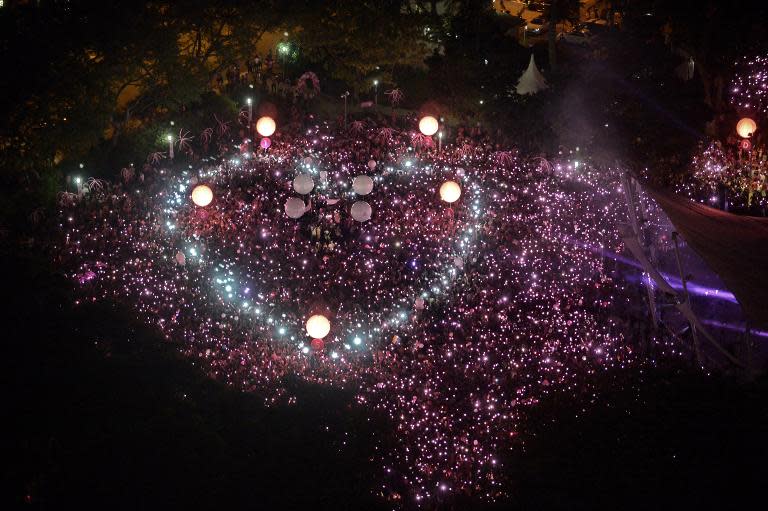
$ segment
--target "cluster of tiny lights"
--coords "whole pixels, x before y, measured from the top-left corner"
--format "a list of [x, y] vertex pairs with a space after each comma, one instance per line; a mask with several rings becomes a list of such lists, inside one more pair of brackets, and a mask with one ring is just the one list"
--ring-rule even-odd
[[753, 57], [744, 57], [736, 64], [736, 71], [730, 89], [731, 102], [739, 111], [765, 114], [768, 113], [768, 56], [757, 56]]
[[[184, 354], [215, 378], [264, 397], [266, 403], [297, 402], [280, 383], [288, 374], [316, 384], [353, 389], [358, 403], [390, 418], [396, 429], [389, 441], [376, 447], [382, 481], [373, 485], [391, 500], [420, 506], [450, 494], [466, 494], [492, 501], [508, 494], [504, 453], [511, 449], [528, 410], [553, 392], [588, 396], [596, 373], [628, 367], [636, 362], [620, 319], [627, 308], [643, 306], [638, 292], [605, 268], [615, 263], [604, 255], [623, 251], [615, 224], [626, 219], [626, 208], [615, 174], [595, 168], [574, 153], [558, 161], [528, 160], [485, 144], [414, 149], [412, 133], [368, 126], [354, 134], [341, 134], [326, 125], [316, 125], [300, 134], [278, 136], [269, 151], [243, 152], [198, 168], [150, 170], [141, 182], [108, 185], [100, 199], [88, 198], [61, 210], [61, 254], [69, 274], [81, 287], [83, 301], [113, 300], [129, 304], [143, 321], [157, 327], [167, 339], [180, 343]], [[364, 198], [373, 211], [370, 219], [360, 223], [350, 218], [350, 206], [361, 199], [351, 185], [359, 175], [370, 175], [375, 186]], [[331, 326], [322, 341], [307, 335], [307, 319], [322, 314]], [[214, 194], [206, 208], [192, 204], [191, 190], [204, 183]], [[283, 205], [294, 196], [308, 205], [300, 219], [288, 218]], [[298, 174], [310, 174], [316, 186], [301, 196], [291, 186]], [[451, 204], [441, 200], [440, 187], [447, 181], [456, 182], [461, 192]]]
[[727, 207], [733, 208], [768, 207], [768, 162], [764, 156], [757, 157], [763, 152], [762, 148], [752, 152], [742, 151], [740, 155], [717, 141], [701, 143], [691, 158], [685, 178], [674, 185], [676, 192], [693, 200], [716, 208], [725, 209], [727, 200]]

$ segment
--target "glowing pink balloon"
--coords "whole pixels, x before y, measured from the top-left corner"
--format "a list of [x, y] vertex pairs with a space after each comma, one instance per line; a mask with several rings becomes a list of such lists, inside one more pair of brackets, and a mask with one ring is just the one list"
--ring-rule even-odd
[[266, 137], [265, 137], [261, 139], [260, 143], [260, 147], [265, 150], [269, 148], [271, 146], [271, 142], [270, 138]]

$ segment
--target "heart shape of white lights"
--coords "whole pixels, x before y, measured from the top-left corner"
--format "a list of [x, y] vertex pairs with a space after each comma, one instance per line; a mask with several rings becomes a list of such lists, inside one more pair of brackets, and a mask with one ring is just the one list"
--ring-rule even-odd
[[[302, 157], [286, 173], [283, 162], [274, 162], [269, 173], [255, 172], [248, 165], [222, 166], [200, 174], [200, 182], [207, 182], [217, 197], [210, 207], [202, 209], [190, 204], [177, 210], [175, 221], [185, 226], [181, 248], [187, 252], [187, 264], [196, 265], [210, 280], [212, 293], [233, 319], [253, 321], [254, 327], [266, 337], [293, 343], [297, 349], [309, 352], [304, 323], [311, 315], [319, 313], [329, 317], [332, 327], [326, 340], [353, 349], [364, 342], [406, 334], [411, 320], [431, 301], [445, 299], [463, 270], [463, 262], [471, 255], [481, 215], [479, 187], [464, 173], [456, 169], [423, 167], [412, 159], [373, 173], [369, 166], [331, 171], [333, 164]], [[350, 217], [363, 198], [353, 191], [353, 181], [361, 175], [369, 175], [375, 186], [364, 197], [372, 212], [371, 220], [352, 222]], [[459, 181], [464, 194], [459, 202], [450, 205], [440, 199], [440, 185], [449, 180]], [[308, 204], [303, 215], [286, 214], [288, 204], [299, 199]], [[171, 193], [173, 204], [181, 203], [186, 190], [184, 183]], [[299, 193], [295, 189], [297, 175], [302, 182]]]

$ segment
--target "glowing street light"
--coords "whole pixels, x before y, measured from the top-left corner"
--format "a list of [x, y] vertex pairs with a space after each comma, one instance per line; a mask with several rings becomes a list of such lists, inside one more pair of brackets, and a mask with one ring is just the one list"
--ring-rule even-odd
[[378, 79], [374, 79], [373, 82], [375, 90], [375, 103], [376, 109], [378, 106], [378, 87], [379, 81]]
[[252, 120], [252, 100], [249, 96], [246, 100], [248, 107], [248, 126], [250, 127]]
[[168, 136], [167, 134], [167, 139], [169, 143], [169, 159], [173, 159], [174, 157], [173, 140], [173, 136], [169, 134]]

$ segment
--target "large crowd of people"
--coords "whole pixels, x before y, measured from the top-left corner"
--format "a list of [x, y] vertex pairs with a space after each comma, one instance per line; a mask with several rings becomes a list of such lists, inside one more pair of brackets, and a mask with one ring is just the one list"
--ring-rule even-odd
[[768, 203], [768, 152], [765, 147], [747, 140], [741, 140], [732, 135], [727, 141], [713, 140], [700, 143], [684, 173], [676, 185], [677, 192], [713, 207], [741, 214], [765, 216]]
[[[385, 127], [367, 120], [351, 122], [348, 129], [307, 120], [277, 130], [267, 151], [246, 139], [223, 157], [203, 158], [191, 165], [157, 163], [123, 172], [119, 182], [87, 181], [79, 193], [62, 195], [58, 262], [81, 289], [81, 301], [112, 300], [128, 304], [142, 320], [155, 326], [188, 357], [220, 381], [263, 394], [267, 403], [286, 398], [283, 382], [287, 376], [354, 390], [358, 403], [388, 416], [397, 430], [381, 452], [382, 490], [389, 498], [425, 501], [458, 492], [493, 498], [505, 493], [503, 459], [529, 408], [549, 393], [569, 397], [588, 393], [595, 373], [626, 366], [649, 341], [641, 289], [621, 278], [626, 269], [613, 256], [623, 249], [615, 224], [626, 216], [616, 175], [595, 169], [577, 152], [563, 154], [561, 160], [525, 159], [512, 150], [503, 150], [479, 129], [457, 131], [457, 137], [441, 148], [417, 131], [411, 118]], [[304, 323], [313, 313], [327, 316], [332, 327], [321, 343], [308, 337]], [[190, 201], [191, 190], [204, 183], [215, 195], [212, 204], [200, 208]], [[460, 184], [461, 196], [452, 204], [442, 200], [438, 189], [448, 179]], [[361, 201], [370, 206], [371, 219], [361, 222], [352, 217], [352, 205]], [[299, 219], [286, 215], [287, 199], [299, 198], [305, 206]], [[371, 176], [374, 186], [368, 195], [353, 186], [355, 176]], [[297, 193], [296, 176], [310, 176], [313, 186], [309, 193]]]

